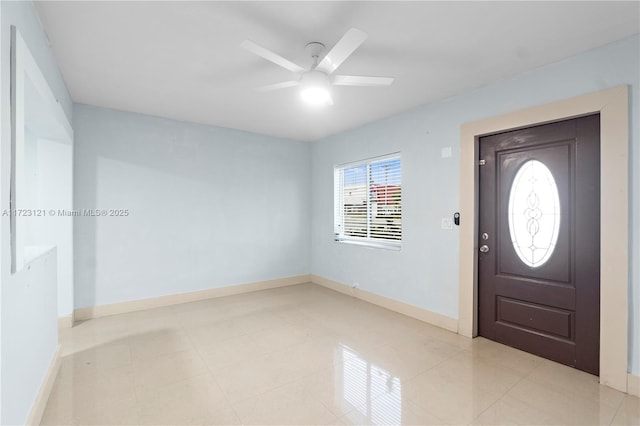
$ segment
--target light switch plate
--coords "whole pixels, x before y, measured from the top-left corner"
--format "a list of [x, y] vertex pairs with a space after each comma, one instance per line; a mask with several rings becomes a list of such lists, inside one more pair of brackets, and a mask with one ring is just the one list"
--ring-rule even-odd
[[441, 157], [444, 158], [450, 158], [452, 155], [452, 147], [444, 147], [442, 148], [441, 149]]
[[442, 218], [442, 223], [441, 225], [442, 229], [446, 230], [450, 230], [453, 229], [453, 225], [452, 220], [451, 218]]

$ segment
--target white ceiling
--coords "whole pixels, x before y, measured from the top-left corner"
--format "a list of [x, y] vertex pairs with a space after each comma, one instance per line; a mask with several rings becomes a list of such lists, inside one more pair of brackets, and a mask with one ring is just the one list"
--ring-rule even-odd
[[[640, 11], [638, 2], [343, 2], [49, 2], [39, 2], [37, 7], [63, 75], [75, 102], [302, 140], [315, 140], [439, 99], [455, 95], [638, 33]], [[336, 72], [340, 74], [394, 76], [395, 82], [390, 88], [334, 87], [334, 106], [315, 110], [302, 104], [295, 87], [275, 92], [256, 92], [253, 88], [292, 79], [291, 73], [240, 48], [240, 43], [248, 38], [307, 68], [312, 64], [303, 47], [310, 41], [320, 41], [330, 47], [351, 27], [365, 31], [370, 37]]]

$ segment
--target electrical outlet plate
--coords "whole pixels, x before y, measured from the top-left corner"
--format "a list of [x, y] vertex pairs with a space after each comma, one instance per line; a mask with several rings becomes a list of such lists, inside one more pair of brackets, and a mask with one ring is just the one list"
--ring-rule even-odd
[[450, 230], [453, 229], [453, 223], [451, 218], [442, 218], [442, 223], [441, 225], [442, 229], [446, 230]]

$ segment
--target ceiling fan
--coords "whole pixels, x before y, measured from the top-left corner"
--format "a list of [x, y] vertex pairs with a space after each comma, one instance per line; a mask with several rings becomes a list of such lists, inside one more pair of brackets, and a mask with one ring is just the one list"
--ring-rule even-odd
[[314, 61], [310, 69], [306, 69], [265, 48], [250, 40], [242, 42], [241, 47], [296, 74], [297, 79], [256, 88], [260, 91], [268, 91], [297, 86], [301, 87], [301, 97], [310, 104], [320, 105], [333, 104], [330, 89], [332, 85], [339, 86], [387, 86], [393, 84], [394, 78], [390, 77], [367, 76], [333, 75], [334, 71], [366, 40], [367, 34], [360, 30], [352, 28], [340, 39], [330, 51], [319, 60], [325, 49], [325, 45], [318, 42], [308, 43], [305, 48]]

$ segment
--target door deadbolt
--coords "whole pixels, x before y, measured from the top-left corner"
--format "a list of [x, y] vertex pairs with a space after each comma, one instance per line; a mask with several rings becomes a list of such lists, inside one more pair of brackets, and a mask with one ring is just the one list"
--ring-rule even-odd
[[486, 239], [487, 241], [489, 237], [487, 233], [483, 233], [481, 236], [482, 239], [486, 241]]
[[479, 250], [481, 251], [479, 252], [485, 253], [489, 252], [489, 247], [486, 245], [482, 245]]

